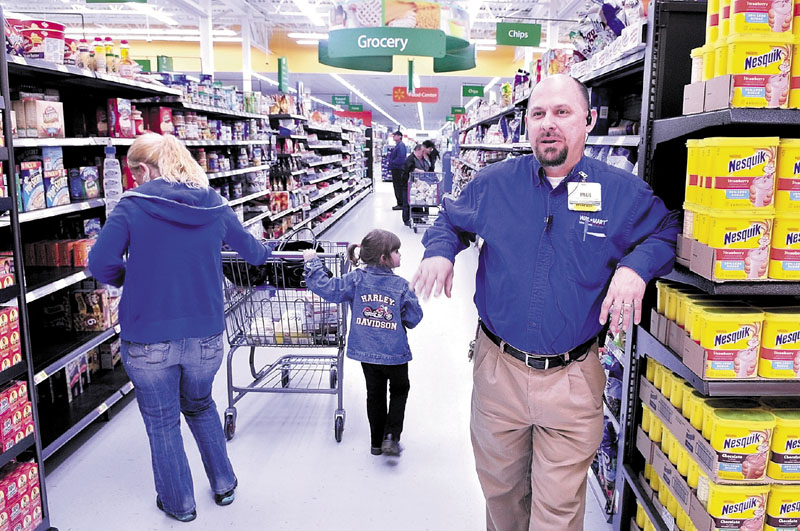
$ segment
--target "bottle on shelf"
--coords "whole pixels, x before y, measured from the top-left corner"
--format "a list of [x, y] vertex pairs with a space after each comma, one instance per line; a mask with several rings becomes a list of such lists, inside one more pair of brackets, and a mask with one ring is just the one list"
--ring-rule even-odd
[[101, 38], [96, 36], [94, 39], [92, 59], [92, 66], [94, 71], [100, 73], [106, 73], [106, 54], [105, 47]]
[[91, 63], [91, 56], [90, 45], [86, 39], [80, 39], [78, 49], [78, 55], [76, 65], [78, 68], [86, 70], [92, 68]]
[[114, 73], [114, 66], [115, 62], [114, 57], [115, 57], [114, 52], [114, 40], [110, 37], [105, 37], [104, 42], [104, 48], [106, 60], [106, 69], [107, 73], [112, 74]]
[[122, 181], [122, 173], [119, 161], [116, 157], [116, 149], [112, 146], [106, 146], [105, 151], [106, 157], [103, 162], [103, 187], [106, 203], [106, 215], [108, 216], [115, 207], [119, 201], [123, 192]]
[[134, 77], [134, 64], [130, 57], [130, 47], [127, 40], [120, 40], [120, 54], [119, 73], [122, 78], [133, 79]]

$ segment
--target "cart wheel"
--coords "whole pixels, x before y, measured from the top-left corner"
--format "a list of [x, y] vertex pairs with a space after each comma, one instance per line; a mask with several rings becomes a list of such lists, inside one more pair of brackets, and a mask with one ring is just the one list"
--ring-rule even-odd
[[285, 367], [281, 369], [281, 384], [283, 388], [285, 388], [289, 387], [290, 379], [290, 373], [288, 368], [286, 367]]
[[335, 419], [335, 423], [334, 427], [335, 435], [335, 439], [337, 443], [341, 442], [342, 438], [342, 434], [344, 429], [344, 417], [336, 415]]
[[415, 225], [413, 228], [415, 234], [418, 233], [418, 229]]
[[230, 408], [225, 411], [224, 431], [226, 438], [229, 442], [234, 437], [236, 428], [236, 413], [235, 409]]
[[330, 373], [330, 388], [334, 390], [337, 386], [338, 380], [338, 371], [336, 366], [331, 366]]

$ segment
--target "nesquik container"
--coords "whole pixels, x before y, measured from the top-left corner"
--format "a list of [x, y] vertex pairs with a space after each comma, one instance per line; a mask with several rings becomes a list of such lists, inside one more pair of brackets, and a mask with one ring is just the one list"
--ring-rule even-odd
[[780, 379], [795, 379], [800, 377], [800, 307], [765, 308], [765, 317], [762, 334], [762, 342], [760, 351], [758, 375], [763, 378]]
[[709, 0], [707, 4], [706, 39], [705, 40], [706, 43], [712, 43], [719, 39], [720, 8], [720, 0]]
[[792, 215], [785, 213], [780, 213], [776, 218], [772, 241], [768, 274], [770, 278], [781, 280], [800, 280], [800, 213]]
[[794, 8], [794, 2], [790, 0], [734, 0], [731, 4], [731, 19], [730, 26], [731, 34], [751, 34], [755, 33], [768, 34], [791, 34]]
[[708, 379], [741, 379], [752, 378], [756, 376], [764, 317], [764, 313], [756, 309], [734, 308], [729, 309], [715, 308], [706, 308], [701, 315], [702, 330], [700, 344], [706, 351], [706, 364], [704, 377]]
[[707, 204], [712, 208], [725, 210], [748, 209], [768, 209], [773, 207], [774, 201], [775, 173], [777, 168], [780, 137], [717, 137], [706, 141], [713, 149], [713, 155], [710, 162], [709, 175], [713, 176], [713, 186], [709, 193], [710, 199]]
[[[800, 62], [794, 61], [793, 60], [791, 70], [790, 93], [789, 98], [789, 108], [800, 108]], [[793, 57], [797, 56], [800, 52], [800, 36], [795, 28], [795, 39], [792, 50]], [[800, 8], [800, 1], [795, 6], [795, 12]]]
[[[777, 182], [775, 196], [775, 208], [777, 212], [800, 213], [800, 139], [781, 139], [778, 153]], [[800, 79], [800, 71], [798, 71], [798, 79]], [[800, 65], [800, 60], [796, 63]]]
[[800, 528], [800, 485], [772, 485], [770, 491], [766, 512], [766, 519], [764, 527], [764, 531], [777, 531], [794, 530]]
[[720, 479], [735, 480], [761, 480], [765, 478], [771, 443], [772, 434], [776, 425], [775, 416], [770, 412], [759, 409], [716, 409], [713, 414], [710, 443], [712, 447], [717, 453], [717, 475]]
[[749, 211], [718, 211], [713, 211], [708, 218], [708, 231], [707, 246], [714, 248], [715, 257], [714, 274], [717, 279], [734, 280], [755, 280], [767, 278], [767, 273], [770, 256], [770, 248], [773, 220], [772, 213]]
[[776, 417], [776, 425], [772, 440], [771, 448], [772, 452], [767, 468], [767, 476], [778, 481], [800, 481], [800, 409], [776, 409], [771, 412]]
[[714, 531], [762, 530], [770, 489], [770, 485], [722, 485], [709, 482], [707, 508], [709, 514], [714, 522]]
[[793, 39], [791, 35], [779, 34], [770, 35], [758, 34], [732, 35], [726, 40], [728, 44], [726, 73], [733, 75], [733, 98], [732, 103], [734, 107], [773, 108], [787, 108], [789, 95]]

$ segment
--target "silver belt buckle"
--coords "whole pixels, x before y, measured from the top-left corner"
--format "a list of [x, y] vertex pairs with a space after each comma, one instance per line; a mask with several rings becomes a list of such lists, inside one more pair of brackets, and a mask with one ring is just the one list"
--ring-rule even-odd
[[[535, 359], [538, 357], [527, 353], [525, 353], [526, 358], [525, 359], [525, 364], [530, 368], [535, 368], [537, 367], [533, 367], [530, 363], [530, 359]], [[547, 370], [549, 367], [549, 359], [545, 357], [545, 363], [544, 370]]]

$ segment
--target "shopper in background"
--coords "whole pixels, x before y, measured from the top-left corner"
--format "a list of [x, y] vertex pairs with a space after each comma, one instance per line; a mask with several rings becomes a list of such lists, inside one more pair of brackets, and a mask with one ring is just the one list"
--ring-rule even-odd
[[417, 144], [414, 148], [412, 154], [407, 157], [404, 167], [403, 172], [404, 190], [402, 208], [402, 218], [405, 225], [410, 227], [410, 208], [408, 200], [408, 184], [411, 172], [429, 172], [431, 167], [425, 155], [427, 150], [422, 144]]
[[454, 258], [476, 233], [484, 239], [477, 272], [475, 300], [480, 320], [474, 351], [471, 435], [479, 480], [486, 500], [488, 529], [500, 531], [533, 530], [577, 530], [583, 528], [587, 471], [601, 441], [603, 430], [602, 396], [606, 379], [597, 354], [597, 339], [610, 314], [612, 332], [640, 320], [641, 303], [647, 282], [672, 270], [679, 224], [676, 212], [670, 213], [646, 183], [630, 174], [583, 155], [585, 140], [597, 117], [589, 107], [588, 92], [581, 83], [563, 74], [547, 77], [532, 90], [526, 123], [533, 155], [509, 159], [480, 171], [456, 200], [446, 200], [442, 211], [423, 239], [426, 254], [410, 284], [420, 296], [451, 294]]
[[432, 140], [428, 139], [423, 142], [423, 146], [426, 151], [426, 157], [429, 163], [430, 171], [435, 171], [436, 164], [440, 157], [440, 154], [436, 148], [435, 144]]
[[98, 281], [124, 288], [120, 308], [123, 364], [135, 387], [138, 405], [149, 437], [158, 508], [184, 523], [197, 517], [192, 478], [180, 431], [180, 412], [184, 416], [198, 446], [217, 505], [228, 505], [233, 501], [237, 480], [227, 455], [226, 442], [215, 403], [211, 397], [212, 383], [223, 359], [223, 317], [221, 249], [225, 242], [251, 264], [263, 264], [271, 251], [245, 231], [228, 203], [209, 187], [207, 176], [185, 147], [173, 136], [148, 133], [137, 138], [128, 151], [128, 163], [139, 187], [125, 194], [106, 222], [89, 256], [89, 269]]
[[391, 172], [393, 185], [397, 204], [392, 210], [402, 210], [403, 206], [403, 198], [406, 194], [406, 183], [403, 182], [403, 170], [407, 155], [407, 150], [403, 140], [403, 135], [399, 130], [393, 133], [393, 137], [395, 144], [389, 154], [389, 162], [388, 166]]
[[[372, 455], [397, 456], [403, 451], [399, 443], [403, 427], [406, 401], [410, 387], [408, 376], [408, 362], [413, 358], [408, 344], [406, 329], [414, 328], [422, 319], [423, 313], [418, 301], [405, 279], [393, 273], [392, 269], [400, 266], [400, 240], [397, 235], [385, 230], [375, 229], [368, 233], [359, 244], [351, 244], [348, 248], [348, 258], [354, 266], [366, 265], [339, 278], [328, 278], [321, 261], [313, 250], [304, 251], [307, 288], [327, 300], [335, 303], [349, 301], [353, 314], [348, 341], [347, 357], [361, 362], [367, 386], [367, 412], [370, 426]], [[390, 396], [387, 411], [387, 382]]]

